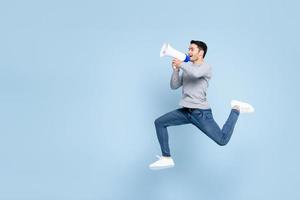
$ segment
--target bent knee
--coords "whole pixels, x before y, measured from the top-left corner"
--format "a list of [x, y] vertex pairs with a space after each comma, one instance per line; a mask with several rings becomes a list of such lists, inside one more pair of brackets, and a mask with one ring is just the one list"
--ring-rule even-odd
[[157, 118], [154, 122], [155, 125], [158, 126], [162, 124], [162, 120], [159, 118]]

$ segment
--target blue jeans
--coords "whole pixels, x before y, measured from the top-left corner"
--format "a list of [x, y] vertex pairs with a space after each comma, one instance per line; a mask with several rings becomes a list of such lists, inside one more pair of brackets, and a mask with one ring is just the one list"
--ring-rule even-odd
[[239, 115], [239, 111], [235, 109], [232, 109], [229, 116], [222, 129], [218, 125], [213, 118], [212, 111], [211, 109], [192, 109], [183, 107], [170, 112], [160, 117], [155, 120], [155, 126], [157, 135], [160, 145], [163, 156], [171, 156], [169, 147], [169, 143], [167, 127], [170, 126], [174, 126], [186, 124], [193, 124], [219, 145], [223, 146], [227, 144], [231, 137], [236, 123]]

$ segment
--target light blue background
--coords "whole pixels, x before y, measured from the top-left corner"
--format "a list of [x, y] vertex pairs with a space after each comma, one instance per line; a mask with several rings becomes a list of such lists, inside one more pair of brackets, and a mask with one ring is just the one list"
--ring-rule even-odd
[[[295, 1], [258, 0], [246, 1], [231, 0], [225, 1], [131, 1], [0, 1], [0, 92], [0, 199], [50, 199], [170, 199], [175, 200], [190, 199], [221, 200], [286, 199], [299, 199], [300, 174], [298, 117], [299, 107], [299, 34], [299, 3]], [[160, 152], [153, 122], [157, 117], [178, 107], [181, 90], [171, 90], [169, 84], [171, 73], [170, 58], [159, 58], [159, 51], [163, 42], [170, 42], [177, 50], [186, 51], [191, 39], [204, 40], [208, 45], [207, 62], [213, 66], [214, 76], [210, 83], [208, 96], [216, 121], [222, 126], [230, 111], [230, 99], [237, 99], [251, 102], [257, 111], [251, 115], [241, 115], [230, 143], [224, 147], [218, 146], [199, 130], [190, 125], [169, 128], [171, 150], [177, 166], [173, 169], [161, 171], [149, 171], [148, 166]]]

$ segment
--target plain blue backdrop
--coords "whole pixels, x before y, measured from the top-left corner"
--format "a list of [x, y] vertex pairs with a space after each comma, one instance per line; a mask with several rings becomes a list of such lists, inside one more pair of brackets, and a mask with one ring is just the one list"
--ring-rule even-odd
[[[300, 134], [298, 130], [300, 53], [299, 4], [295, 1], [273, 0], [229, 1], [145, 1], [131, 0], [127, 1], [1, 1], [0, 6], [0, 125], [0, 199], [60, 200], [95, 199], [168, 199], [177, 200], [188, 199], [223, 200], [284, 199], [295, 200], [300, 198], [299, 151]], [[213, 68], [213, 75], [207, 95], [216, 120], [222, 127], [230, 111], [230, 99], [236, 99], [250, 102], [257, 109], [254, 114], [240, 116], [232, 138], [227, 146], [221, 147], [217, 145], [198, 129], [190, 125], [169, 128], [170, 146], [176, 165], [173, 169], [161, 171], [149, 171], [148, 166], [160, 152], [153, 121], [164, 113], [178, 108], [182, 90], [171, 90], [169, 84], [172, 71], [170, 58], [158, 58], [162, 42], [170, 42], [177, 50], [186, 51], [191, 39], [202, 40], [209, 44], [206, 60]]]

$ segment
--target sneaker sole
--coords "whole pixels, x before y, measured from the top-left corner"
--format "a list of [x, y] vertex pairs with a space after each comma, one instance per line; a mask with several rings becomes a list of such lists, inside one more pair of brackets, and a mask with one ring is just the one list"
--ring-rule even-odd
[[172, 165], [168, 166], [156, 167], [148, 167], [152, 170], [158, 170], [165, 169], [172, 168], [176, 165]]

